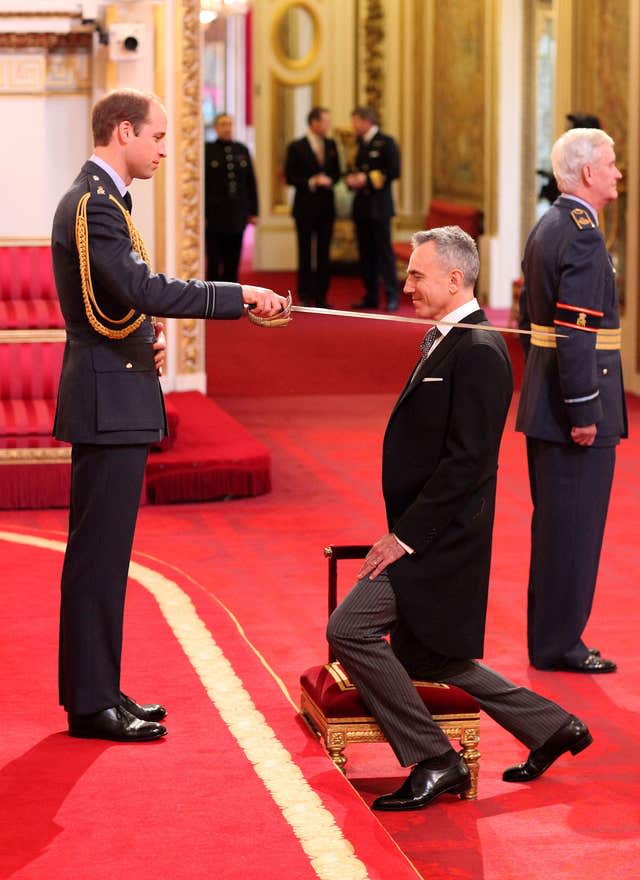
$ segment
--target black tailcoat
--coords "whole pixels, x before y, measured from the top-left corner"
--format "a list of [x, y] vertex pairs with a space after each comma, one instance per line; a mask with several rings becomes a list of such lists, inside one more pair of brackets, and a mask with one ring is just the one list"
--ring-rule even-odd
[[[397, 600], [400, 625], [411, 637], [397, 642], [451, 658], [478, 658], [483, 652], [499, 447], [512, 392], [512, 372], [506, 345], [499, 333], [474, 329], [454, 328], [445, 336], [404, 389], [390, 417], [383, 444], [383, 491], [390, 531], [416, 551], [389, 566], [388, 572]], [[407, 668], [419, 668], [423, 659], [398, 651]], [[484, 311], [478, 310], [463, 320], [468, 323], [486, 323]]]

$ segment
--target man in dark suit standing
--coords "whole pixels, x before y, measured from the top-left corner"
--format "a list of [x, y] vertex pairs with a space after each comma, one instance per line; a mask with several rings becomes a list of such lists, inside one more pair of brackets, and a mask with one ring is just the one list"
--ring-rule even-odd
[[395, 213], [392, 191], [392, 182], [400, 176], [400, 153], [394, 138], [379, 131], [376, 112], [371, 107], [356, 107], [352, 114], [352, 124], [358, 140], [357, 151], [351, 168], [346, 178], [347, 186], [354, 192], [353, 211], [359, 253], [361, 273], [366, 295], [354, 308], [378, 308], [378, 283], [382, 279], [387, 302], [387, 310], [392, 311], [398, 309], [398, 300], [396, 266], [391, 240], [391, 220]]
[[[536, 668], [596, 674], [615, 672], [616, 664], [585, 644], [582, 636], [591, 611], [615, 463], [616, 444], [628, 433], [620, 353], [620, 319], [614, 272], [598, 222], [598, 212], [617, 195], [618, 172], [612, 138], [598, 128], [574, 128], [558, 139], [552, 149], [552, 165], [561, 195], [537, 223], [529, 236], [523, 260], [524, 284], [520, 299], [520, 326], [532, 330], [516, 426], [526, 437], [533, 510], [531, 556], [528, 591], [528, 642], [530, 661]], [[556, 329], [562, 338], [548, 335]]]
[[[327, 296], [330, 279], [330, 264], [329, 253], [335, 213], [333, 187], [340, 177], [339, 160], [335, 141], [327, 136], [330, 129], [330, 113], [325, 107], [313, 107], [308, 116], [309, 130], [305, 136], [290, 143], [287, 149], [285, 164], [285, 177], [288, 184], [295, 187], [295, 193], [292, 213], [295, 220], [298, 246], [298, 293], [303, 305], [328, 307]], [[315, 251], [315, 268], [313, 256]]]
[[207, 268], [207, 278], [237, 283], [244, 232], [247, 224], [255, 224], [259, 213], [257, 186], [251, 156], [247, 147], [243, 144], [233, 140], [233, 119], [227, 113], [217, 115], [213, 123], [218, 139], [212, 143], [205, 143], [205, 204]]
[[126, 188], [134, 178], [151, 179], [165, 155], [166, 114], [157, 97], [130, 89], [110, 93], [98, 101], [91, 114], [95, 149], [56, 209], [52, 232], [53, 269], [67, 333], [54, 428], [55, 438], [72, 443], [71, 490], [68, 539], [62, 576], [59, 668], [60, 702], [67, 711], [71, 736], [137, 742], [163, 737], [165, 708], [158, 704], [142, 706], [120, 691], [123, 610], [129, 562], [148, 448], [167, 433], [163, 399], [154, 361], [155, 332], [150, 314], [161, 316], [228, 319], [241, 317], [248, 303], [263, 317], [272, 317], [284, 307], [285, 300], [267, 289], [206, 281], [184, 281], [153, 273], [141, 238], [131, 219], [131, 197]]
[[[470, 787], [470, 772], [421, 701], [410, 678], [423, 678], [450, 683], [475, 696], [485, 711], [531, 750], [527, 761], [504, 771], [504, 781], [519, 782], [536, 779], [565, 751], [577, 753], [592, 743], [590, 732], [582, 722], [545, 698], [511, 683], [475, 659], [483, 653], [499, 445], [512, 392], [511, 363], [502, 337], [486, 329], [488, 323], [473, 294], [479, 263], [475, 242], [458, 227], [443, 227], [415, 234], [404, 292], [411, 297], [418, 317], [434, 321], [421, 346], [421, 357], [391, 413], [383, 444], [383, 490], [390, 532], [373, 545], [358, 575], [359, 581], [329, 619], [328, 641], [384, 732], [402, 766], [415, 765], [399, 791], [378, 798], [373, 805], [378, 810], [409, 810], [422, 808], [444, 793], [462, 794]], [[384, 638], [391, 632], [391, 646]]]

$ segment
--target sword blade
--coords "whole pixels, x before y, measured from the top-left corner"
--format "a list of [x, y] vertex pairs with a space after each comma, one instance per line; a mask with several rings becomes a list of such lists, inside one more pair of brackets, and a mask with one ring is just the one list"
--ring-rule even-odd
[[[352, 318], [432, 326], [436, 324], [453, 327], [476, 329], [487, 332], [512, 333], [510, 334], [531, 336], [533, 331], [488, 324], [479, 324], [442, 320], [436, 321], [407, 316], [380, 314], [376, 313], [293, 305], [289, 308], [293, 312], [322, 315], [327, 316]], [[554, 333], [547, 333], [548, 338], [567, 338], [566, 334]]]

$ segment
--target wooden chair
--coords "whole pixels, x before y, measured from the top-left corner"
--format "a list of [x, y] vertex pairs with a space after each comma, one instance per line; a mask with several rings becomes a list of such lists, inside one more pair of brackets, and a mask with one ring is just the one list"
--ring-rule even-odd
[[[368, 743], [385, 742], [386, 738], [343, 669], [330, 653], [328, 664], [311, 667], [300, 676], [301, 687], [300, 712], [311, 728], [323, 741], [331, 759], [343, 772], [347, 761], [344, 750], [351, 743]], [[478, 750], [480, 722], [479, 705], [475, 699], [460, 689], [446, 683], [414, 681], [419, 694], [436, 722], [448, 737], [458, 743], [471, 774], [472, 786], [462, 797], [469, 800], [477, 797], [480, 754]], [[328, 560], [329, 577], [328, 592], [328, 610], [330, 615], [337, 604], [337, 564], [340, 559], [362, 559], [371, 548], [367, 545], [355, 545], [337, 546], [333, 545], [325, 548], [324, 553]]]

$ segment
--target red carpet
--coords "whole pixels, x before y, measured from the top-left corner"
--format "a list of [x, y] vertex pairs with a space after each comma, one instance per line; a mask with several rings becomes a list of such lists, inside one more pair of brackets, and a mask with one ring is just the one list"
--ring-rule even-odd
[[276, 682], [261, 663], [221, 605], [186, 575], [154, 558], [136, 557], [148, 571], [133, 569], [128, 603], [125, 663], [127, 669], [126, 688], [136, 694], [160, 694], [169, 707], [170, 737], [142, 747], [70, 739], [63, 731], [63, 715], [54, 702], [56, 588], [63, 555], [50, 549], [9, 543], [0, 535], [3, 600], [0, 616], [3, 632], [0, 690], [6, 717], [0, 742], [0, 878], [82, 878], [86, 880], [161, 875], [175, 880], [277, 878], [413, 878], [415, 873], [302, 724]]
[[[140, 854], [152, 852], [149, 872], [180, 878], [207, 876], [234, 879], [238, 857], [247, 877], [306, 877], [275, 852], [269, 838], [279, 842], [291, 834], [272, 813], [249, 813], [244, 799], [253, 790], [226, 764], [238, 751], [213, 705], [198, 698], [199, 685], [148, 595], [135, 585], [130, 594], [125, 685], [142, 698], [165, 698], [171, 707], [169, 738], [132, 755], [130, 748], [68, 742], [55, 701], [54, 681], [58, 556], [45, 568], [34, 553], [25, 558], [1, 545], [5, 599], [2, 608], [2, 693], [5, 723], [1, 740], [3, 804], [11, 821], [0, 825], [12, 844], [1, 849], [19, 880], [53, 876], [118, 877], [139, 866]], [[533, 686], [584, 718], [594, 733], [594, 745], [579, 757], [564, 756], [544, 778], [529, 786], [509, 786], [501, 781], [502, 769], [525, 755], [525, 750], [485, 716], [482, 721], [480, 791], [477, 803], [449, 799], [416, 814], [364, 814], [342, 788], [326, 793], [334, 773], [311, 738], [298, 739], [293, 712], [275, 687], [263, 684], [248, 662], [257, 689], [253, 700], [299, 763], [318, 760], [315, 772], [306, 774], [351, 841], [356, 830], [369, 834], [365, 821], [381, 821], [427, 880], [595, 880], [636, 877], [640, 853], [640, 816], [637, 803], [640, 687], [636, 658], [636, 588], [640, 575], [634, 525], [640, 501], [640, 406], [630, 399], [632, 439], [621, 445], [598, 590], [587, 639], [619, 662], [620, 673], [599, 678], [528, 670], [525, 643], [525, 602], [530, 507], [523, 439], [509, 425], [502, 449], [486, 660], [510, 678]], [[167, 508], [152, 506], [142, 509], [136, 541], [137, 551], [173, 561], [235, 612], [247, 634], [296, 697], [299, 672], [325, 658], [326, 566], [321, 547], [329, 543], [361, 543], [384, 533], [384, 518], [379, 489], [379, 443], [393, 395], [228, 398], [224, 406], [272, 450], [273, 493], [256, 498]], [[348, 747], [349, 778], [366, 801], [396, 786], [402, 775], [387, 745]], [[63, 511], [26, 511], [0, 516], [0, 528], [66, 529]], [[205, 594], [195, 604], [225, 653], [235, 651], [222, 615], [206, 610]], [[220, 850], [226, 861], [219, 873], [187, 873], [217, 857]], [[233, 785], [233, 809], [222, 809], [218, 799], [229, 777]], [[380, 861], [378, 875], [389, 880], [402, 872]], [[373, 853], [371, 839], [382, 845], [381, 829], [356, 851]], [[346, 589], [351, 576], [346, 566], [340, 584]]]

